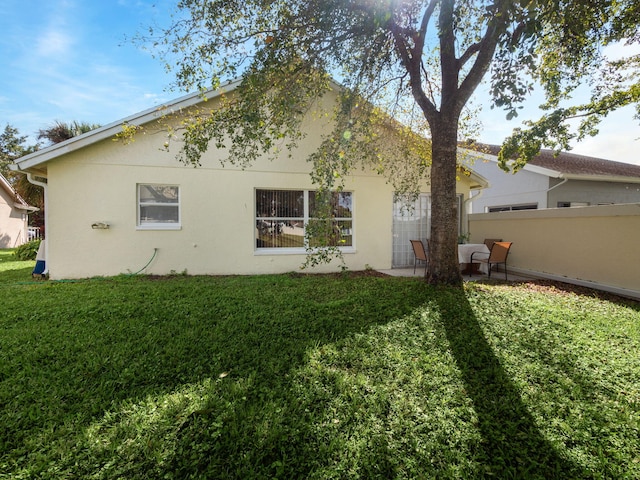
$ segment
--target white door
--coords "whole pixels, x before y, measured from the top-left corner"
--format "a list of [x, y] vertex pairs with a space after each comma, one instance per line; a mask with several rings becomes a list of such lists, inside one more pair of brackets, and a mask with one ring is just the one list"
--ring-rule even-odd
[[414, 202], [408, 205], [402, 201], [395, 201], [393, 209], [393, 237], [392, 268], [402, 268], [414, 266], [414, 256], [410, 241], [415, 239], [422, 240], [425, 244], [430, 231], [430, 222], [431, 218], [430, 209], [430, 196], [426, 194], [421, 194]]

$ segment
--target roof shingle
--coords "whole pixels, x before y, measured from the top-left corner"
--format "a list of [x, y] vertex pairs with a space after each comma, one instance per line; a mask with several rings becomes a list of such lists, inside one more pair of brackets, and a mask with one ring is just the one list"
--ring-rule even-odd
[[[546, 149], [542, 149], [539, 154], [532, 159], [529, 164], [545, 168], [566, 174], [594, 176], [607, 176], [630, 177], [640, 178], [640, 165], [636, 165], [577, 154], [562, 152], [556, 155], [553, 150]], [[470, 147], [468, 144], [464, 147], [475, 149], [488, 154], [497, 156], [501, 147], [498, 145], [476, 144]]]

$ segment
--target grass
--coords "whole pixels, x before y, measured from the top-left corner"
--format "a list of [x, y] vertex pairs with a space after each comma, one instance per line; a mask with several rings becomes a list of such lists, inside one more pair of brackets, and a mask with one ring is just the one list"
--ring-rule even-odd
[[6, 250], [0, 255], [0, 478], [34, 479], [336, 478], [561, 478], [640, 479], [640, 307], [635, 303], [599, 298], [588, 291], [574, 292], [552, 285], [466, 285], [464, 290], [431, 287], [418, 280], [367, 275], [305, 276], [296, 274], [247, 277], [127, 276], [66, 282], [33, 282], [29, 276], [34, 262], [12, 262]]
[[17, 259], [14, 254], [15, 249], [0, 249], [0, 285], [10, 283], [15, 283], [29, 281], [31, 280], [31, 273], [35, 265], [36, 261], [22, 261]]

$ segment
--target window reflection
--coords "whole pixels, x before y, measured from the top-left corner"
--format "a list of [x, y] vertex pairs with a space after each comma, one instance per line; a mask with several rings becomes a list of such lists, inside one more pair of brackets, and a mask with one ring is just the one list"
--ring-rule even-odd
[[256, 193], [256, 221], [255, 228], [256, 248], [303, 248], [307, 247], [305, 233], [309, 232], [311, 247], [326, 246], [353, 246], [352, 192], [332, 192], [326, 196], [321, 196], [317, 191], [291, 190], [266, 190], [258, 189]]

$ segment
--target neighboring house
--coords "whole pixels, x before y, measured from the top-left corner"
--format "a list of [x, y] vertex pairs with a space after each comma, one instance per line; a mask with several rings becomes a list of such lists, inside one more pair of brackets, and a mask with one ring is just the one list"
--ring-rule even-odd
[[[173, 152], [162, 151], [165, 135], [150, 133], [162, 112], [184, 112], [202, 103], [202, 98], [195, 94], [177, 99], [161, 109], [153, 108], [18, 159], [16, 168], [46, 180], [45, 198], [47, 268], [51, 278], [72, 278], [142, 272], [157, 274], [185, 271], [190, 274], [252, 274], [279, 273], [298, 270], [306, 258], [304, 227], [311, 217], [316, 187], [311, 180], [307, 157], [319, 144], [322, 133], [331, 127], [326, 117], [310, 115], [303, 127], [308, 134], [291, 157], [285, 153], [274, 161], [260, 160], [247, 169], [219, 163], [228, 154], [211, 147], [197, 168], [178, 163]], [[386, 179], [372, 172], [357, 170], [345, 181], [344, 190], [334, 195], [334, 230], [347, 267], [353, 270], [370, 268], [384, 269], [414, 265], [409, 238], [427, 238], [430, 220], [428, 183], [424, 185], [423, 193], [409, 212], [394, 201], [393, 189]], [[486, 187], [486, 182], [472, 172], [461, 176], [457, 186], [460, 212], [472, 189]], [[138, 133], [130, 144], [113, 141], [125, 122], [129, 126], [147, 125], [147, 134]], [[219, 92], [207, 92], [208, 106], [215, 106]], [[314, 267], [313, 272], [336, 271], [337, 265]], [[328, 110], [336, 94], [330, 94], [324, 101]]]
[[28, 213], [39, 210], [35, 207], [29, 206], [15, 191], [9, 182], [4, 176], [0, 174], [0, 248], [13, 248], [23, 244], [29, 240], [28, 229]]
[[519, 210], [630, 203], [640, 203], [640, 165], [635, 165], [569, 153], [561, 153], [557, 156], [550, 150], [543, 150], [520, 171], [514, 174], [502, 171], [497, 164], [497, 157], [500, 147], [493, 145], [477, 145], [479, 151], [462, 149], [468, 156], [477, 158], [472, 165], [473, 170], [488, 180], [491, 186], [475, 196], [471, 201], [472, 207], [471, 213], [482, 213]]

